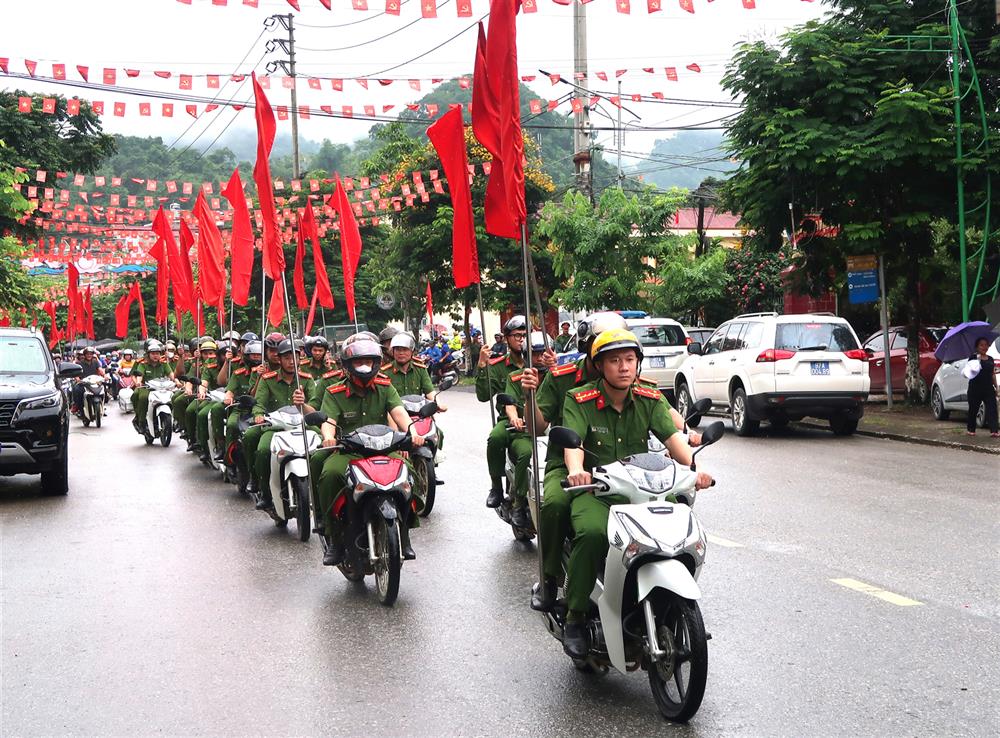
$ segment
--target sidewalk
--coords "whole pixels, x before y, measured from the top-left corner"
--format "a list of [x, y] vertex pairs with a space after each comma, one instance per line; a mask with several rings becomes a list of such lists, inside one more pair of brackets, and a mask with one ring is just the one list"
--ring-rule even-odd
[[1000, 439], [990, 437], [988, 429], [978, 428], [975, 438], [966, 434], [964, 413], [954, 413], [948, 421], [936, 421], [928, 406], [909, 406], [900, 401], [895, 402], [891, 412], [886, 406], [884, 398], [877, 397], [866, 405], [864, 416], [859, 425], [857, 434], [936, 446], [945, 446], [984, 453], [1000, 454]]

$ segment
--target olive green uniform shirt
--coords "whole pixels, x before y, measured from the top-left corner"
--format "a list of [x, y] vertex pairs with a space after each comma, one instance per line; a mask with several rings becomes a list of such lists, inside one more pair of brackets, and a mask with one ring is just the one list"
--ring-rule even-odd
[[421, 363], [411, 360], [405, 370], [395, 361], [384, 364], [381, 368], [382, 372], [388, 377], [400, 397], [407, 395], [416, 395], [425, 396], [435, 390], [426, 366]]
[[314, 381], [313, 391], [308, 400], [309, 405], [318, 411], [322, 404], [325, 393], [328, 387], [343, 380], [346, 376], [343, 370], [335, 368], [322, 374], [319, 378]]
[[328, 370], [324, 363], [317, 367], [310, 359], [303, 359], [299, 365], [299, 371], [302, 372], [308, 373], [314, 381], [320, 379]]
[[168, 363], [162, 362], [155, 364], [150, 364], [143, 360], [139, 360], [133, 367], [132, 374], [143, 377], [144, 382], [150, 379], [163, 378], [170, 377], [171, 369]]
[[513, 362], [509, 354], [507, 356], [491, 359], [488, 367], [478, 367], [476, 378], [476, 391], [477, 399], [481, 402], [489, 402], [495, 395], [504, 391], [508, 375], [520, 371], [521, 367]]
[[320, 410], [336, 422], [339, 434], [349, 433], [363, 426], [373, 424], [386, 424], [391, 410], [402, 405], [399, 395], [388, 377], [380, 373], [376, 377], [370, 387], [362, 389], [348, 378], [329, 386], [324, 393]]
[[241, 364], [233, 364], [230, 368], [230, 376], [225, 388], [227, 392], [231, 392], [235, 398], [250, 393], [252, 383], [256, 376], [252, 374], [250, 368]]
[[[256, 416], [272, 412], [282, 407], [292, 405], [292, 395], [296, 388], [295, 378], [284, 379], [279, 371], [262, 373], [255, 394], [255, 403], [252, 414]], [[309, 375], [304, 372], [299, 372], [299, 379], [303, 392], [307, 398], [313, 393], [312, 381]]]
[[207, 382], [209, 391], [219, 388], [218, 376], [221, 370], [221, 366], [214, 361], [203, 364], [200, 377], [203, 382]]

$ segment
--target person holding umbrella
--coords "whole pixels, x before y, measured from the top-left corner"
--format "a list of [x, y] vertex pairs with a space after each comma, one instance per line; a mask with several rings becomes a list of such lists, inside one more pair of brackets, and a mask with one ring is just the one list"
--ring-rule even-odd
[[998, 421], [997, 384], [993, 357], [987, 354], [991, 341], [985, 337], [976, 340], [975, 351], [966, 366], [966, 370], [969, 381], [967, 396], [969, 407], [967, 418], [967, 433], [974, 436], [976, 431], [976, 418], [980, 402], [985, 406], [984, 425], [989, 428], [992, 438], [1000, 437], [1000, 421]]

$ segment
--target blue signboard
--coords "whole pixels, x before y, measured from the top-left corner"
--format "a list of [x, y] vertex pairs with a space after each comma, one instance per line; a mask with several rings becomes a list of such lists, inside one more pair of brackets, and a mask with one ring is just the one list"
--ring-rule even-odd
[[852, 304], [872, 303], [878, 301], [879, 297], [878, 272], [874, 269], [858, 271], [851, 271], [847, 272], [848, 279], [849, 301]]

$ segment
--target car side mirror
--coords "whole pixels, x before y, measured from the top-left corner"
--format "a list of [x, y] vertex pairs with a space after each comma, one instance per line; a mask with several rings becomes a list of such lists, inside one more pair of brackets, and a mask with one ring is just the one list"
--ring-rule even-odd
[[425, 419], [434, 415], [439, 409], [436, 402], [431, 401], [421, 406], [417, 413], [418, 417]]
[[702, 355], [703, 351], [703, 345], [699, 342], [695, 341], [687, 345], [687, 353], [695, 355]]
[[549, 443], [558, 448], [565, 449], [569, 448], [576, 449], [581, 448], [583, 444], [582, 438], [574, 430], [561, 426], [554, 426], [549, 431]]
[[316, 426], [322, 425], [324, 423], [328, 421], [328, 416], [324, 413], [320, 411], [314, 411], [304, 415], [304, 420], [307, 425]]
[[57, 368], [57, 373], [60, 378], [76, 378], [82, 376], [82, 367], [78, 364], [71, 362], [60, 362]]
[[865, 347], [864, 350], [866, 354], [870, 357], [874, 356], [875, 352], [871, 347]]

